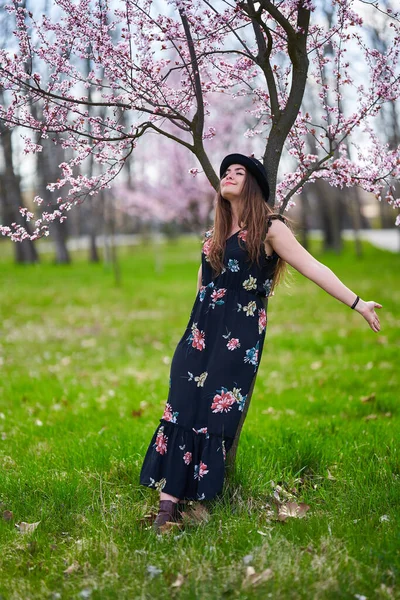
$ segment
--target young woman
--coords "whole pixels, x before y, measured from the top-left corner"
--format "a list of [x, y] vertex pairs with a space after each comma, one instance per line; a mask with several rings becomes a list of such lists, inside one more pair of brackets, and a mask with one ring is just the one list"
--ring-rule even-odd
[[261, 357], [267, 324], [267, 299], [280, 278], [287, 263], [339, 300], [362, 315], [375, 333], [381, 329], [375, 309], [382, 306], [374, 301], [365, 302], [341, 282], [329, 268], [319, 262], [299, 244], [282, 216], [275, 214], [268, 205], [269, 188], [265, 169], [258, 160], [239, 154], [229, 154], [220, 165], [220, 187], [216, 197], [214, 227], [205, 234], [198, 278], [198, 291], [187, 327], [175, 351], [171, 365], [169, 393], [164, 412], [147, 450], [140, 475], [140, 483], [160, 491], [159, 512], [153, 524], [156, 531], [167, 521], [178, 521], [181, 517], [179, 501], [212, 499], [222, 491], [226, 457], [232, 445], [246, 401], [250, 395]]

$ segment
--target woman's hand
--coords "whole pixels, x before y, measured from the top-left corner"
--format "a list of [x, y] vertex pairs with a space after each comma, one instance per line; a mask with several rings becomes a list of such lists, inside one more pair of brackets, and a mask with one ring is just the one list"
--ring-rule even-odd
[[374, 332], [380, 332], [380, 322], [377, 313], [375, 312], [375, 308], [382, 309], [382, 305], [373, 301], [366, 302], [360, 299], [356, 306], [354, 310], [358, 312], [363, 316], [370, 326]]

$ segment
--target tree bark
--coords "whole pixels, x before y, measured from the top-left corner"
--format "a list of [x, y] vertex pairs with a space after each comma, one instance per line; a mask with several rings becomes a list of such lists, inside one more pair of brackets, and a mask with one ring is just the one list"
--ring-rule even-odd
[[[44, 149], [36, 155], [37, 172], [39, 184], [39, 194], [44, 200], [43, 206], [46, 205], [46, 211], [50, 209], [57, 210], [57, 204], [53, 202], [55, 194], [47, 189], [48, 182], [56, 181], [59, 176], [58, 165], [65, 160], [65, 153], [60, 144], [55, 145], [47, 139], [39, 140]], [[68, 264], [72, 261], [66, 244], [68, 233], [68, 221], [62, 223], [55, 221], [49, 225], [50, 233], [54, 239], [55, 245], [55, 262], [58, 264]]]
[[305, 186], [302, 191], [301, 195], [300, 210], [300, 216], [301, 228], [300, 230], [301, 242], [304, 248], [307, 250], [309, 249], [309, 236], [308, 238], [309, 230], [309, 220], [310, 206], [307, 186]]
[[[19, 212], [19, 208], [24, 206], [20, 184], [20, 179], [15, 171], [13, 162], [12, 131], [0, 124], [0, 143], [3, 151], [4, 167], [4, 171], [0, 176], [1, 185], [0, 188], [0, 197], [2, 205], [3, 219], [4, 225], [9, 226], [14, 222], [24, 227], [27, 231], [29, 235], [32, 235], [32, 229]], [[14, 244], [14, 259], [16, 263], [30, 264], [39, 262], [39, 257], [33, 241], [28, 239]]]

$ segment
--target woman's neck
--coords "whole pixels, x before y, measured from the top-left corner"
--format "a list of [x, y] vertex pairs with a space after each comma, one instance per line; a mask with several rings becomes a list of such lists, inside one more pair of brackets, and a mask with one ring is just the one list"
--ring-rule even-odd
[[239, 220], [239, 206], [235, 203], [231, 203], [231, 229], [234, 230], [238, 229], [240, 227]]

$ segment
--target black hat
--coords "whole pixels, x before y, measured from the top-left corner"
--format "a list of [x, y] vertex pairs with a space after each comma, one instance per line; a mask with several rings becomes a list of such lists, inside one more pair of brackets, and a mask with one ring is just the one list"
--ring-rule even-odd
[[267, 174], [263, 165], [260, 161], [253, 157], [246, 156], [238, 153], [234, 153], [226, 156], [223, 160], [220, 167], [220, 180], [228, 167], [233, 164], [240, 164], [246, 168], [256, 179], [263, 193], [265, 201], [268, 202], [269, 194], [269, 187]]

